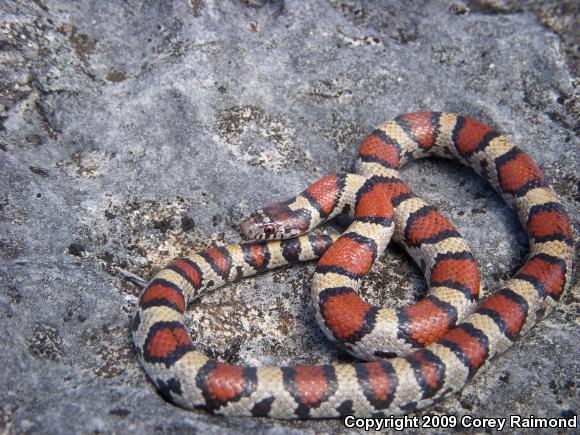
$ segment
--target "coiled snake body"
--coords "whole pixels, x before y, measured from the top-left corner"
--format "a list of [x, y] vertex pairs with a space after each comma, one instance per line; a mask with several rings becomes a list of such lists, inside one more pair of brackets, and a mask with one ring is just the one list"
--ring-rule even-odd
[[[419, 112], [404, 114], [378, 127], [361, 144], [356, 173], [335, 175], [319, 180], [294, 199], [264, 207], [241, 224], [242, 233], [251, 238], [269, 239], [208, 249], [189, 257], [176, 259], [154, 277], [141, 295], [131, 328], [133, 343], [145, 372], [166, 399], [184, 408], [205, 410], [213, 413], [284, 418], [327, 418], [353, 414], [359, 417], [399, 414], [419, 410], [462, 388], [491, 359], [509, 347], [513, 341], [541, 319], [551, 304], [558, 300], [570, 280], [573, 256], [573, 235], [569, 218], [535, 162], [506, 138], [476, 120], [447, 113]], [[220, 363], [197, 351], [182, 321], [187, 304], [203, 292], [240, 278], [290, 263], [320, 258], [313, 280], [312, 299], [316, 318], [326, 336], [352, 354], [367, 362], [333, 365], [255, 368]], [[530, 251], [527, 261], [515, 275], [475, 308], [479, 290], [479, 274], [473, 256], [453, 226], [438, 212], [424, 203], [399, 179], [398, 170], [406, 161], [429, 156], [453, 158], [472, 168], [494, 188], [516, 212], [530, 239]], [[381, 309], [365, 303], [356, 293], [361, 279], [383, 251], [391, 236], [418, 262], [431, 288], [428, 296], [416, 304], [396, 310]], [[352, 215], [353, 222], [339, 238], [319, 235], [298, 236], [340, 213]]]

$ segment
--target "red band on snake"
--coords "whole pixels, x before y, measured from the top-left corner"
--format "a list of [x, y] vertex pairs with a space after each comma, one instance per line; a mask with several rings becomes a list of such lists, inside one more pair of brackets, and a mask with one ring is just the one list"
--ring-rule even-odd
[[[447, 113], [424, 112], [403, 114], [379, 127], [362, 142], [355, 174], [340, 174], [323, 178], [289, 201], [266, 206], [241, 224], [242, 233], [250, 238], [269, 239], [214, 248], [175, 260], [157, 274], [142, 293], [130, 330], [139, 360], [152, 381], [167, 400], [187, 409], [202, 409], [213, 413], [284, 418], [327, 418], [353, 414], [360, 417], [400, 414], [424, 408], [462, 388], [489, 360], [511, 346], [512, 342], [536, 323], [560, 297], [570, 281], [574, 251], [570, 219], [534, 161], [502, 135], [474, 119]], [[204, 291], [216, 288], [234, 280], [287, 264], [320, 258], [313, 280], [312, 300], [316, 318], [325, 335], [347, 351], [368, 362], [335, 365], [255, 368], [220, 363], [197, 351], [182, 321], [186, 305]], [[430, 156], [456, 159], [478, 173], [515, 209], [530, 239], [530, 253], [522, 269], [475, 308], [481, 280], [472, 254], [451, 223], [420, 199], [400, 180], [398, 171], [407, 161]], [[383, 251], [391, 237], [405, 249], [420, 266], [431, 288], [428, 296], [416, 304], [396, 310], [377, 308], [360, 299], [357, 293], [360, 281]], [[341, 213], [351, 215], [353, 222], [339, 238], [328, 236], [298, 236]]]

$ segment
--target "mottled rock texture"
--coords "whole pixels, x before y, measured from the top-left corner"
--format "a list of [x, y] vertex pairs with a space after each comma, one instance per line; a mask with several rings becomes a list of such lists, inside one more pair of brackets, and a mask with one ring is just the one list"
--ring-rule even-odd
[[[342, 421], [295, 422], [219, 417], [184, 411], [165, 402], [146, 379], [130, 347], [127, 328], [139, 288], [118, 274], [117, 266], [147, 278], [174, 256], [219, 243], [239, 241], [236, 225], [242, 216], [266, 202], [288, 198], [322, 175], [351, 170], [359, 141], [379, 123], [405, 111], [442, 110], [468, 114], [487, 122], [508, 135], [540, 164], [573, 218], [578, 233], [578, 102], [575, 92], [578, 51], [577, 1], [329, 1], [233, 0], [118, 1], [0, 0], [0, 407], [0, 433], [153, 432], [305, 433], [341, 431]], [[194, 338], [208, 353], [224, 361], [259, 365], [347, 361], [351, 358], [327, 342], [318, 329], [309, 306], [309, 279], [314, 265], [288, 268], [240, 282], [208, 295], [189, 310], [187, 320]], [[510, 415], [570, 416], [577, 412], [579, 360], [576, 291], [568, 291], [552, 314], [457, 395], [438, 404], [429, 412], [489, 417]], [[413, 163], [402, 174], [420, 195], [443, 211], [458, 227], [476, 253], [488, 293], [520, 266], [525, 256], [528, 241], [515, 216], [486, 184], [457, 163], [430, 160]], [[422, 276], [397, 247], [392, 247], [366, 280], [363, 292], [369, 302], [394, 305], [417, 299], [426, 291]]]

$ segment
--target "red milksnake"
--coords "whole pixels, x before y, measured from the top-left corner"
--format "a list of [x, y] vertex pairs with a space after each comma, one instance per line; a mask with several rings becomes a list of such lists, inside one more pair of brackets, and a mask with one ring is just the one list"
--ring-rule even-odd
[[[570, 280], [574, 253], [572, 227], [566, 213], [535, 162], [503, 136], [474, 119], [447, 113], [406, 113], [378, 127], [361, 144], [356, 172], [322, 178], [290, 201], [268, 205], [242, 223], [242, 233], [251, 238], [271, 239], [208, 249], [186, 258], [176, 259], [156, 275], [141, 295], [131, 328], [133, 342], [143, 368], [165, 398], [182, 407], [223, 414], [293, 418], [327, 418], [353, 414], [359, 417], [397, 414], [419, 410], [462, 388], [490, 359], [503, 351], [542, 317], [551, 304], [558, 300]], [[316, 318], [325, 335], [352, 354], [368, 361], [334, 365], [254, 368], [216, 362], [197, 351], [182, 321], [187, 304], [203, 292], [241, 278], [290, 263], [320, 258], [313, 280], [312, 299]], [[429, 156], [453, 158], [475, 170], [515, 209], [531, 240], [528, 260], [510, 280], [475, 307], [479, 291], [479, 274], [473, 256], [453, 226], [435, 210], [424, 203], [399, 179], [398, 170], [406, 161]], [[361, 300], [356, 293], [361, 279], [384, 249], [392, 235], [420, 265], [430, 286], [430, 294], [420, 302], [394, 311], [374, 307]], [[292, 239], [340, 213], [349, 213], [355, 220], [340, 237], [306, 235]]]

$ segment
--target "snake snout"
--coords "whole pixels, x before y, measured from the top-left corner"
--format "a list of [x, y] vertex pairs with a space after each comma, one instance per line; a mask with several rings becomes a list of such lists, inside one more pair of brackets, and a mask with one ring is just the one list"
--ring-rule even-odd
[[252, 213], [245, 219], [240, 223], [240, 232], [243, 237], [248, 240], [252, 240], [257, 239], [261, 232], [261, 225], [262, 217], [257, 213]]
[[243, 238], [248, 239], [250, 239], [253, 225], [252, 226], [253, 222], [251, 221], [251, 217], [244, 220], [240, 223], [240, 232]]

